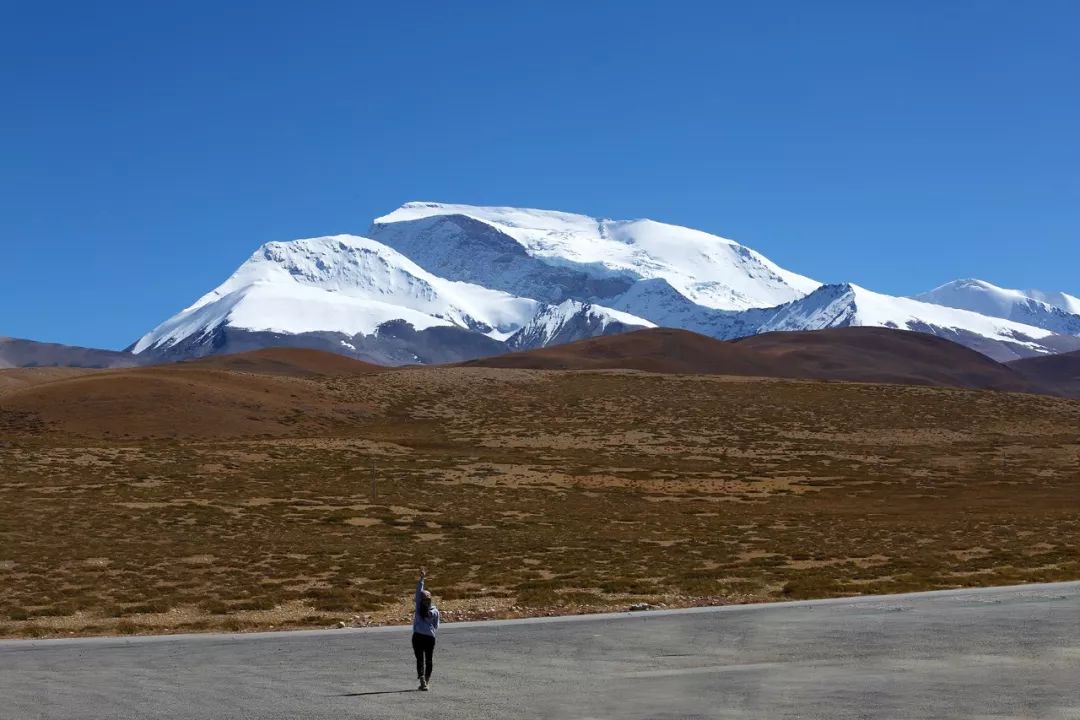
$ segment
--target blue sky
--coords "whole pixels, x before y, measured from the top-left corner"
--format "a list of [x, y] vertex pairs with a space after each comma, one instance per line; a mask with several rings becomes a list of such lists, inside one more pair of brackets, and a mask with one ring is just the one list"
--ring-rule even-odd
[[957, 277], [976, 276], [1011, 287], [1031, 286], [1080, 293], [1080, 215], [1080, 2], [844, 2], [684, 3], [680, 2], [398, 3], [315, 2], [207, 3], [192, 2], [10, 2], [0, 5], [0, 244], [0, 334], [105, 347], [122, 347], [220, 282], [262, 242], [341, 232], [363, 233], [372, 219], [411, 199], [555, 208], [617, 218], [650, 217], [715, 232], [755, 248], [783, 266], [823, 281], [851, 281], [882, 292], [912, 294]]

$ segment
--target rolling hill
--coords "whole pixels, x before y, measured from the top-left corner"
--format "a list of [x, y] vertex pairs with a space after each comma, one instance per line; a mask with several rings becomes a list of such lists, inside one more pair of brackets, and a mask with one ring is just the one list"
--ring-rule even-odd
[[275, 375], [292, 377], [335, 376], [349, 376], [387, 371], [387, 367], [364, 362], [334, 353], [303, 348], [275, 347], [224, 355], [215, 355], [177, 363], [181, 366], [233, 371], [262, 375]]
[[683, 330], [651, 329], [467, 362], [465, 366], [577, 370], [622, 369], [669, 373], [696, 373], [959, 387], [1013, 391], [1032, 391], [1036, 387], [1017, 372], [959, 344], [923, 333], [872, 327], [851, 327], [802, 332], [774, 332], [733, 341], [719, 341]]
[[1050, 392], [1070, 397], [1080, 398], [1080, 351], [1033, 358], [1025, 358], [1008, 363], [1009, 367], [1040, 387]]

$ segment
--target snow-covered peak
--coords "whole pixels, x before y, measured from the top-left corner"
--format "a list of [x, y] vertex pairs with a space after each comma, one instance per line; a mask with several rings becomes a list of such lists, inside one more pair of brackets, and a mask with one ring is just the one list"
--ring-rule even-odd
[[373, 240], [353, 235], [336, 235], [281, 242], [269, 242], [260, 247], [222, 284], [196, 301], [188, 310], [193, 310], [217, 300], [237, 290], [254, 284], [279, 283], [302, 285], [352, 296], [364, 296], [373, 291], [387, 296], [401, 292], [412, 295], [431, 296], [434, 290], [428, 281], [429, 274], [403, 255]]
[[1003, 288], [982, 280], [971, 278], [965, 278], [952, 281], [927, 292], [914, 296], [916, 300], [969, 310], [999, 317], [1007, 317], [1017, 303], [1025, 302], [1032, 299], [1019, 290]]
[[1063, 292], [1055, 291], [1050, 292], [1033, 289], [1021, 291], [1029, 297], [1057, 308], [1071, 314], [1080, 315], [1080, 298]]
[[166, 348], [185, 339], [205, 335], [222, 325], [249, 330], [293, 334], [324, 331], [351, 334], [370, 334], [388, 320], [405, 320], [419, 330], [440, 325], [453, 325], [482, 332], [497, 340], [504, 340], [532, 318], [541, 303], [472, 284], [446, 280], [429, 273], [398, 252], [375, 241], [358, 236], [338, 235], [264, 244], [224, 283], [135, 342], [133, 352]]
[[762, 323], [757, 332], [822, 329], [831, 327], [872, 326], [921, 331], [952, 339], [977, 348], [1002, 360], [1020, 355], [1050, 352], [1045, 340], [1055, 337], [1053, 333], [1042, 328], [969, 311], [874, 292], [853, 284], [825, 285], [802, 299], [776, 309], [772, 316]]
[[921, 324], [942, 328], [962, 328], [993, 339], [1011, 341], [1022, 338], [1035, 339], [1050, 336], [1051, 332], [1038, 327], [991, 316], [968, 310], [941, 306], [912, 299], [887, 295], [871, 291], [856, 285], [849, 285], [853, 292], [857, 309], [857, 323], [861, 325], [906, 327]]
[[628, 313], [601, 306], [570, 300], [557, 304], [542, 307], [532, 320], [506, 342], [511, 349], [529, 349], [564, 343], [630, 329], [656, 327], [652, 322]]
[[562, 303], [545, 307], [539, 311], [529, 325], [542, 329], [544, 336], [549, 339], [554, 336], [558, 329], [574, 317], [582, 315], [595, 320], [601, 327], [605, 327], [615, 322], [620, 322], [626, 325], [645, 327], [656, 327], [652, 322], [628, 313], [601, 306], [569, 300]]
[[952, 281], [925, 293], [915, 296], [917, 300], [944, 306], [972, 311], [993, 317], [1002, 318], [1036, 326], [1062, 334], [1080, 335], [1080, 299], [1060, 292], [1051, 293], [1035, 290], [1022, 290], [1003, 288], [982, 280], [969, 278]]
[[[406, 251], [431, 271], [443, 273], [453, 264], [431, 244], [462, 242], [460, 230], [435, 233], [429, 224], [417, 227], [414, 234], [423, 234], [426, 248], [419, 248], [415, 237], [388, 229], [394, 226], [445, 217], [463, 217], [482, 223], [516, 242], [528, 255], [550, 265], [575, 269], [596, 277], [621, 277], [631, 280], [661, 278], [691, 301], [708, 308], [734, 310], [777, 305], [803, 296], [820, 286], [816, 281], [783, 269], [760, 254], [731, 240], [693, 229], [649, 220], [611, 220], [564, 212], [506, 207], [487, 207], [429, 202], [412, 202], [374, 221], [370, 235]], [[502, 269], [494, 263], [483, 271], [490, 275]]]
[[448, 203], [415, 201], [406, 203], [392, 213], [375, 219], [374, 224], [385, 224], [416, 220], [441, 215], [462, 215], [503, 227], [556, 232], [581, 232], [596, 227], [605, 220], [579, 214], [558, 211], [508, 207], [490, 207]]
[[850, 284], [825, 286], [784, 269], [734, 241], [689, 228], [647, 220], [612, 220], [556, 211], [414, 202], [374, 221], [368, 236], [338, 235], [263, 244], [225, 282], [138, 340], [131, 349], [158, 357], [179, 358], [283, 343], [340, 350], [378, 362], [450, 362], [516, 348], [537, 347], [656, 325], [686, 328], [722, 339], [775, 330], [803, 330], [854, 325], [884, 326], [934, 333], [999, 358], [1080, 348], [1080, 312], [1080, 299], [1065, 294], [1003, 289], [980, 280], [958, 280], [917, 298], [891, 297]]

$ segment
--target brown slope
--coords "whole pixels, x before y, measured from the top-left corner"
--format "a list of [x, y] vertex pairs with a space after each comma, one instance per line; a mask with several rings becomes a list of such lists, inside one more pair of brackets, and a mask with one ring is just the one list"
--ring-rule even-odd
[[1016, 372], [976, 352], [952, 342], [926, 334], [883, 328], [860, 327], [801, 332], [780, 332], [725, 342], [681, 330], [649, 329], [613, 336], [601, 337], [570, 344], [473, 361], [465, 365], [488, 367], [552, 369], [629, 369], [668, 373], [701, 373], [808, 379], [966, 387], [1016, 391], [1032, 391], [1032, 384]]
[[33, 367], [29, 368], [8, 368], [0, 369], [0, 397], [15, 391], [32, 386], [92, 373], [100, 371], [92, 369], [64, 367]]
[[326, 386], [310, 379], [245, 373], [177, 364], [133, 369], [95, 371], [11, 390], [0, 397], [0, 428], [24, 435], [56, 433], [93, 437], [132, 438], [174, 437], [181, 438], [220, 438], [260, 436], [302, 435], [354, 421], [368, 410], [362, 403], [328, 398]]
[[699, 373], [764, 376], [776, 376], [780, 366], [770, 359], [732, 343], [718, 341], [689, 331], [669, 328], [656, 328], [609, 336], [597, 337], [557, 346], [503, 355], [466, 362], [463, 366], [505, 368], [571, 370], [625, 369], [664, 373], [695, 374]]
[[1006, 363], [1009, 367], [1046, 391], [1069, 397], [1080, 398], [1080, 350], [1068, 353], [1020, 359]]
[[795, 377], [864, 382], [948, 386], [1025, 392], [1035, 390], [1032, 383], [1015, 371], [978, 352], [948, 340], [924, 333], [877, 327], [848, 327], [802, 332], [775, 332], [740, 339], [733, 342], [781, 364], [783, 372]]
[[333, 353], [313, 349], [295, 348], [267, 348], [232, 354], [218, 355], [182, 362], [177, 365], [269, 375], [296, 377], [331, 376], [350, 376], [384, 371], [388, 368]]

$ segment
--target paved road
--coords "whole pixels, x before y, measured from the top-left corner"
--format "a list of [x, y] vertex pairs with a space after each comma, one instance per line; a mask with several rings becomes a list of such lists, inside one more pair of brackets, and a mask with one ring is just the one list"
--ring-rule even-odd
[[446, 624], [440, 634], [432, 693], [415, 692], [407, 628], [282, 633], [0, 642], [0, 718], [335, 718], [581, 718], [929, 718], [1080, 718], [1080, 582], [999, 589], [530, 621]]

